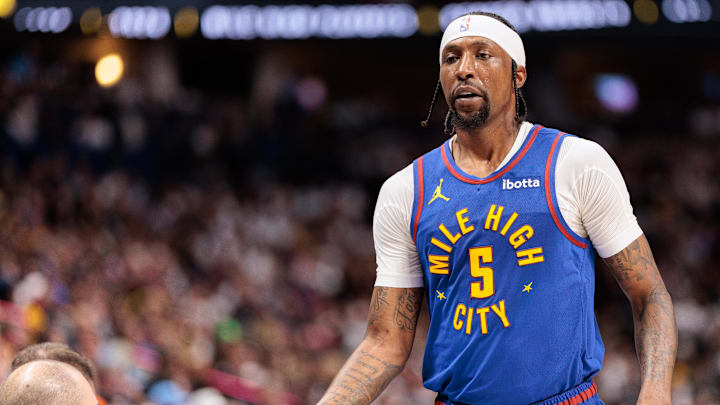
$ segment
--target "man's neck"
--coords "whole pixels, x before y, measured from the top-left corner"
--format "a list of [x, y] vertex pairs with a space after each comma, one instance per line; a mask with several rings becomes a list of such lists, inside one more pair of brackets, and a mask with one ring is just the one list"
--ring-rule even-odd
[[469, 130], [458, 129], [455, 144], [452, 150], [453, 157], [457, 165], [465, 172], [477, 177], [486, 177], [497, 169], [511, 149], [520, 128], [520, 124], [513, 120], [496, 120], [487, 123], [482, 127]]

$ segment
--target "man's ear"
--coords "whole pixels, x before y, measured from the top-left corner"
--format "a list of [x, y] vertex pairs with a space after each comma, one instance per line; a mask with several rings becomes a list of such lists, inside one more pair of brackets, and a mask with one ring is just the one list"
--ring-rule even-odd
[[527, 72], [525, 67], [523, 66], [517, 66], [516, 73], [516, 87], [519, 88], [523, 87], [524, 84], [527, 78]]

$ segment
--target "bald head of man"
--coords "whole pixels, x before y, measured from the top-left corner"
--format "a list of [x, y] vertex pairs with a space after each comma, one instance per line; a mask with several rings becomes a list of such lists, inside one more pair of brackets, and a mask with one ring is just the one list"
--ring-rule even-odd
[[17, 353], [11, 364], [11, 372], [23, 365], [35, 360], [54, 360], [69, 364], [79, 370], [88, 380], [94, 388], [95, 386], [95, 372], [91, 362], [87, 358], [63, 343], [51, 342], [44, 342], [29, 346]]
[[97, 405], [97, 401], [90, 383], [78, 370], [70, 365], [61, 362], [49, 360], [38, 360], [26, 364], [18, 368], [10, 374], [0, 387], [0, 405]]

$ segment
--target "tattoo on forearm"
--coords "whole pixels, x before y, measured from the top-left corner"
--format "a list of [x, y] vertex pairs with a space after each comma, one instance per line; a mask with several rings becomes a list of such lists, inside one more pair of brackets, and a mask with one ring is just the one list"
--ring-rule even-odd
[[417, 323], [422, 297], [420, 289], [406, 289], [398, 299], [393, 317], [395, 324], [403, 330], [409, 330], [414, 331]]
[[361, 350], [355, 354], [356, 357], [350, 360], [342, 374], [342, 379], [327, 393], [324, 404], [341, 404], [345, 405], [352, 404], [368, 404], [378, 396], [386, 387], [390, 382], [403, 368], [399, 365], [391, 364], [364, 350]]
[[391, 353], [385, 349], [392, 348], [406, 350], [409, 355], [422, 302], [423, 288], [409, 288], [403, 289], [384, 287], [375, 287], [371, 300], [368, 317], [368, 331], [372, 338], [369, 346], [362, 346], [356, 350], [341, 370], [320, 403], [322, 405], [365, 405], [373, 401], [403, 368], [404, 358], [400, 364], [394, 363], [401, 361], [397, 356], [385, 358], [383, 353]]
[[677, 343], [677, 333], [671, 297], [667, 291], [657, 270], [650, 247], [643, 235], [621, 252], [605, 260], [623, 289], [630, 297], [639, 295], [632, 293], [638, 291], [645, 291], [648, 285], [653, 286], [649, 294], [641, 293], [643, 300], [638, 300], [635, 304], [637, 311], [635, 322], [635, 342], [643, 378], [649, 381], [669, 383], [674, 365]]
[[389, 304], [387, 300], [388, 298], [388, 287], [377, 287], [373, 295], [370, 309], [368, 319], [368, 325], [371, 326], [377, 321], [379, 315]]
[[638, 323], [635, 336], [637, 350], [643, 377], [656, 381], [664, 381], [671, 377], [676, 353], [676, 339], [675, 324], [671, 299], [664, 287], [657, 287], [650, 294], [647, 302], [638, 316]]
[[654, 264], [652, 253], [646, 240], [642, 238], [635, 241], [622, 251], [615, 255], [604, 259], [607, 264], [611, 268], [621, 284], [634, 281], [637, 282], [645, 280], [649, 273], [654, 273]]

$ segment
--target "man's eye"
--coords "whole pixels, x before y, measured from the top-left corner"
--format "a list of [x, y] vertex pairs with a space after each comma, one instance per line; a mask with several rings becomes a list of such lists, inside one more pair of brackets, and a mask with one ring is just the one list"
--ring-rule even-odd
[[445, 63], [453, 63], [459, 59], [455, 56], [447, 56], [445, 61], [447, 62]]
[[485, 52], [481, 52], [477, 55], [482, 59], [486, 59], [490, 57], [491, 56], [487, 53]]

